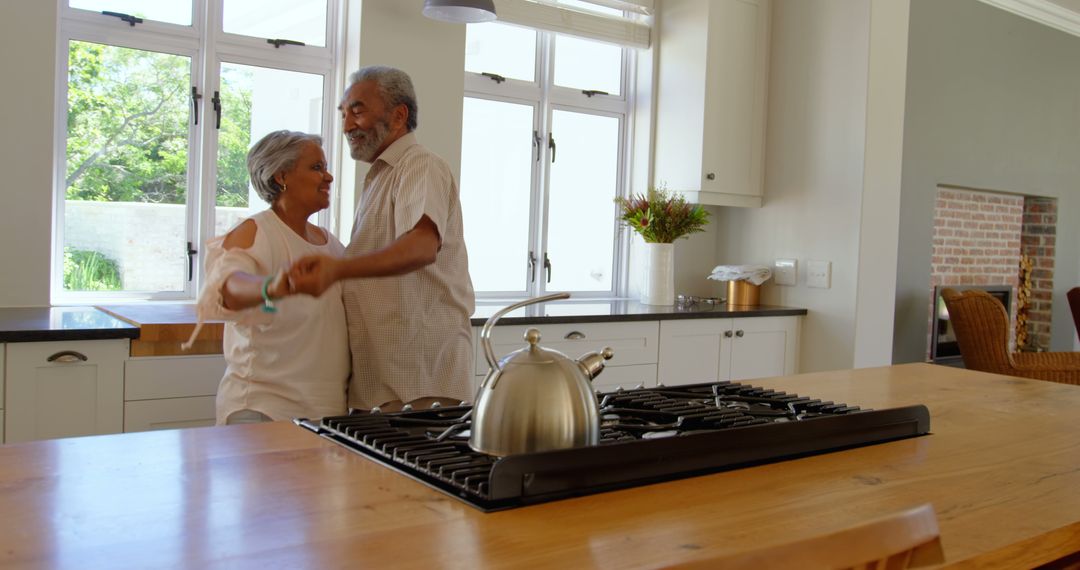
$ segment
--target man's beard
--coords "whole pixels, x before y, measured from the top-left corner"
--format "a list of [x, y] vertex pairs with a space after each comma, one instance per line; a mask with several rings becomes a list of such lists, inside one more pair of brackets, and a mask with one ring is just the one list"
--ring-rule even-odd
[[389, 134], [389, 126], [388, 121], [384, 119], [379, 119], [371, 130], [366, 130], [358, 129], [363, 138], [355, 142], [351, 137], [347, 139], [350, 144], [350, 153], [353, 159], [368, 163], [372, 163], [377, 157], [377, 153], [385, 140]]

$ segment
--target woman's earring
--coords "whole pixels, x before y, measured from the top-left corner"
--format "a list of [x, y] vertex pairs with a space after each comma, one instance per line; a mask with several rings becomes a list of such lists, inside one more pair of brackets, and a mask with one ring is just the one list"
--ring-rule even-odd
[[287, 190], [287, 185], [283, 183], [281, 191], [284, 192]]

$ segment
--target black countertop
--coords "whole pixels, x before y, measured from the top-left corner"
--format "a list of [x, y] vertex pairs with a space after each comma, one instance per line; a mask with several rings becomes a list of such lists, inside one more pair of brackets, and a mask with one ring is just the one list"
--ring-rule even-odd
[[[622, 299], [618, 300], [572, 300], [541, 303], [520, 308], [500, 318], [499, 325], [527, 324], [593, 323], [708, 318], [729, 318], [795, 316], [806, 315], [808, 310], [801, 308], [762, 305], [752, 306], [730, 306], [725, 303], [709, 304], [701, 302], [689, 305], [645, 305], [633, 300]], [[471, 324], [475, 326], [482, 326], [491, 315], [514, 302], [477, 301]]]
[[140, 333], [139, 328], [91, 307], [30, 307], [28, 308], [0, 308], [0, 342], [27, 342], [120, 339], [124, 338], [133, 339], [138, 338]]

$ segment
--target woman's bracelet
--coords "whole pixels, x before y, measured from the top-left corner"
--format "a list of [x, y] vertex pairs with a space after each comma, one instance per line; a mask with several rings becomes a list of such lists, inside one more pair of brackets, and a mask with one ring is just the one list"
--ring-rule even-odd
[[275, 278], [275, 275], [271, 275], [264, 280], [261, 290], [261, 294], [263, 299], [262, 311], [266, 313], [273, 313], [277, 312], [277, 308], [274, 306], [273, 301], [269, 295], [269, 287]]

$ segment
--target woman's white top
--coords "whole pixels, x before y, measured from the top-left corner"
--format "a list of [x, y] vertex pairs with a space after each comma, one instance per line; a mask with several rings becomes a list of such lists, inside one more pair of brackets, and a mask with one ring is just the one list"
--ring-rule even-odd
[[277, 312], [264, 312], [261, 305], [238, 311], [224, 309], [221, 291], [227, 278], [236, 271], [259, 275], [272, 275], [302, 257], [313, 254], [344, 256], [344, 246], [326, 231], [327, 243], [322, 245], [311, 244], [293, 231], [270, 209], [251, 216], [258, 229], [251, 248], [225, 250], [222, 246], [225, 236], [219, 236], [207, 242], [207, 281], [199, 297], [197, 309], [198, 320], [226, 320], [223, 345], [227, 368], [217, 394], [216, 421], [221, 426], [232, 412], [248, 409], [260, 412], [277, 421], [299, 417], [318, 418], [346, 413], [346, 392], [351, 362], [340, 284], [335, 284], [319, 297], [295, 295], [274, 301]]

